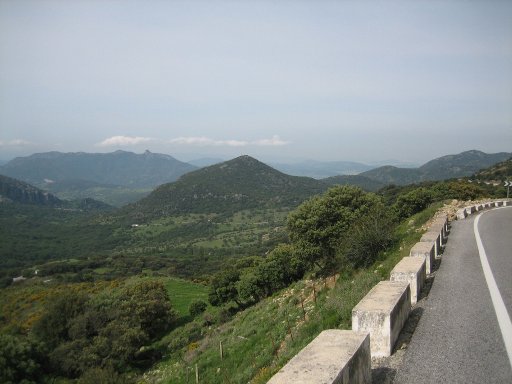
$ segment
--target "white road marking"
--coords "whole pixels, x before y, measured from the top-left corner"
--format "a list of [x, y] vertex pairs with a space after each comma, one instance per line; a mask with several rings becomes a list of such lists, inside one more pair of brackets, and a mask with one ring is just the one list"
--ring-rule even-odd
[[512, 368], [512, 323], [501, 295], [491, 270], [478, 229], [478, 223], [480, 218], [483, 213], [480, 213], [476, 218], [474, 222], [474, 232], [484, 274], [491, 297], [492, 301], [498, 321], [511, 366]]

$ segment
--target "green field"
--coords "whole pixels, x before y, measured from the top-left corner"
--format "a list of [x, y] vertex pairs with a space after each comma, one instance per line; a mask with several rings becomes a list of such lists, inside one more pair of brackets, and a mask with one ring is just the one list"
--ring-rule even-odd
[[184, 316], [188, 315], [189, 304], [195, 300], [202, 300], [207, 302], [207, 287], [204, 285], [181, 279], [173, 278], [165, 279], [165, 285], [167, 289], [173, 308], [177, 310], [180, 315]]

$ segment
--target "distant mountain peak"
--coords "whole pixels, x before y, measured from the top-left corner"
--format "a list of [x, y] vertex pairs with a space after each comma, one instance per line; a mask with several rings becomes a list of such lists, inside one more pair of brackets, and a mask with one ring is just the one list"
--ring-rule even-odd
[[223, 213], [258, 207], [296, 206], [306, 199], [327, 189], [327, 184], [311, 178], [286, 175], [250, 156], [244, 155], [225, 162], [209, 166], [183, 175], [178, 181], [160, 186], [147, 197], [128, 207], [124, 210], [127, 214], [142, 217], [157, 216], [180, 213], [205, 212]]

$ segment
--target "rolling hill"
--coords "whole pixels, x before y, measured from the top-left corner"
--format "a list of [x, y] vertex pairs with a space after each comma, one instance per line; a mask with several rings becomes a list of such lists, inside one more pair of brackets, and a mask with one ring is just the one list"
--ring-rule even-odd
[[162, 185], [156, 189], [148, 196], [137, 202], [126, 207], [123, 211], [139, 217], [152, 217], [183, 213], [232, 213], [243, 209], [254, 208], [262, 208], [286, 206], [291, 207], [296, 206], [306, 199], [327, 189], [327, 184], [311, 178], [292, 176], [284, 174], [249, 156], [242, 156], [232, 160], [197, 170], [184, 175], [177, 182]]
[[507, 160], [498, 163], [488, 168], [479, 171], [474, 174], [471, 178], [473, 179], [491, 181], [504, 181], [512, 179], [512, 157]]
[[504, 152], [492, 154], [487, 154], [483, 152], [475, 150], [471, 150], [458, 154], [444, 156], [430, 161], [423, 165], [419, 169], [423, 175], [430, 180], [436, 180], [460, 177], [469, 176], [482, 169], [490, 167], [497, 163], [508, 159], [512, 157], [512, 153], [508, 153]]
[[481, 169], [489, 167], [512, 156], [512, 153], [503, 152], [494, 154], [487, 154], [483, 152], [475, 150], [471, 150], [454, 155], [448, 155], [432, 160], [417, 168], [401, 168], [390, 166], [384, 166], [361, 173], [360, 175], [385, 184], [390, 184], [403, 185], [428, 181], [442, 180], [470, 176]]

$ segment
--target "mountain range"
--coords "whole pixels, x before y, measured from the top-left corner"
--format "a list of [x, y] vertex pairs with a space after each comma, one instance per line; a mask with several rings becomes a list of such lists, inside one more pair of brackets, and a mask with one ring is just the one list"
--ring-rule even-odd
[[158, 185], [174, 181], [184, 174], [198, 168], [193, 165], [182, 162], [168, 155], [152, 153], [148, 151], [141, 154], [123, 151], [118, 151], [110, 153], [68, 153], [54, 152], [40, 153], [25, 157], [19, 157], [12, 160], [0, 167], [0, 173], [24, 181], [42, 189], [53, 193], [62, 199], [69, 200], [92, 198], [116, 206], [121, 206], [139, 199], [145, 196]]
[[182, 162], [168, 155], [152, 153], [148, 151], [138, 154], [119, 150], [111, 153], [67, 153], [55, 152], [39, 153], [26, 157], [19, 157], [12, 160], [0, 167], [0, 173], [39, 186], [51, 187], [52, 184], [73, 181], [82, 181], [96, 183], [100, 185], [119, 186], [134, 188], [152, 188], [162, 184], [177, 180], [180, 176], [198, 168], [190, 164]]
[[512, 153], [505, 152], [490, 154], [475, 150], [470, 150], [454, 155], [448, 155], [430, 161], [417, 168], [400, 168], [392, 166], [384, 166], [360, 173], [359, 175], [388, 185], [390, 184], [403, 185], [428, 181], [443, 180], [453, 178], [468, 177], [481, 169], [489, 167], [499, 162], [504, 161], [512, 157]]
[[[287, 168], [290, 172], [318, 175], [342, 172], [367, 170], [356, 175], [336, 175], [318, 180], [308, 177], [291, 176], [247, 156], [201, 168], [180, 161], [168, 155], [151, 153], [147, 151], [142, 154], [120, 151], [103, 154], [47, 152], [14, 159], [0, 167], [0, 173], [31, 184], [46, 191], [51, 192], [61, 199], [70, 200], [92, 198], [118, 206], [137, 201], [146, 196], [157, 186], [155, 193], [139, 204], [152, 205], [156, 210], [155, 196], [172, 197], [173, 201], [161, 209], [167, 212], [181, 212], [214, 202], [218, 209], [225, 208], [228, 203], [235, 203], [240, 206], [260, 204], [264, 201], [291, 205], [313, 194], [318, 193], [335, 184], [352, 184], [372, 192], [391, 184], [400, 185], [470, 176], [482, 169], [512, 157], [512, 153], [487, 154], [473, 149], [459, 154], [445, 156], [432, 160], [417, 168], [401, 168], [387, 165], [370, 170], [368, 165], [352, 162], [312, 162], [292, 165], [280, 164], [281, 169]], [[215, 162], [220, 159], [201, 159], [197, 164]]]

